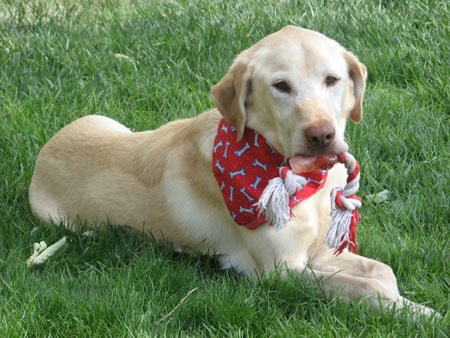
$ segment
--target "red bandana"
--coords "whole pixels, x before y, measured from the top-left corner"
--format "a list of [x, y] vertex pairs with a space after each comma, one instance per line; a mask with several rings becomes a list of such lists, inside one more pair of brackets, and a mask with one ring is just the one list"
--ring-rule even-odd
[[[236, 130], [222, 118], [219, 124], [214, 144], [212, 166], [215, 177], [220, 188], [225, 202], [232, 217], [235, 222], [250, 229], [254, 229], [266, 222], [266, 218], [258, 209], [256, 205], [261, 195], [271, 179], [278, 177], [280, 167], [286, 165], [284, 157], [266, 143], [265, 139], [254, 131], [246, 128], [241, 142], [236, 142]], [[327, 171], [316, 170], [300, 174], [309, 182], [289, 198], [289, 206], [292, 208], [321, 189], [325, 184], [327, 176]]]

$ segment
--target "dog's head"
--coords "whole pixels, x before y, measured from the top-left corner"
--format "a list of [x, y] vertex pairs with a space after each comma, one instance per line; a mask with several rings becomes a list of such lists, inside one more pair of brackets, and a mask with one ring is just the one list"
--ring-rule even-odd
[[321, 154], [338, 154], [348, 150], [348, 146], [344, 139], [345, 124], [348, 118], [358, 123], [362, 117], [362, 103], [367, 73], [366, 68], [356, 57], [334, 41], [319, 33], [296, 27], [288, 26], [266, 37], [237, 57], [230, 70], [217, 85], [212, 88], [212, 97], [217, 107], [226, 120], [237, 129], [238, 141], [242, 136], [246, 127], [250, 128], [263, 135], [268, 143], [287, 158], [295, 156], [315, 156]]

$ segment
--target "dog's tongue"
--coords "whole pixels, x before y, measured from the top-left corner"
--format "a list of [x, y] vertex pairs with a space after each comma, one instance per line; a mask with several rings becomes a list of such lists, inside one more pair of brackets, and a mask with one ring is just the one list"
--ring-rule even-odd
[[321, 154], [323, 155], [313, 156], [315, 157], [297, 156], [291, 157], [289, 160], [289, 164], [293, 171], [297, 174], [314, 170], [328, 170], [332, 168], [338, 161], [337, 155], [331, 154]]

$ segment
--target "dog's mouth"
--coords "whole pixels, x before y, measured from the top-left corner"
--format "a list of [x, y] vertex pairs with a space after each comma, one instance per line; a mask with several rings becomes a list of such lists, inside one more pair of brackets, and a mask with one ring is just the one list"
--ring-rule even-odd
[[296, 155], [292, 157], [288, 160], [289, 165], [295, 173], [301, 173], [310, 171], [315, 170], [330, 170], [338, 161], [338, 156], [334, 154], [322, 154], [315, 156], [310, 156]]

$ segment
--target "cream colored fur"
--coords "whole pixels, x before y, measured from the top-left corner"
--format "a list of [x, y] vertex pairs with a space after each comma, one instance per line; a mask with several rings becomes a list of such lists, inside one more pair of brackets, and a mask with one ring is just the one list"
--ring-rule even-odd
[[[258, 275], [273, 270], [278, 266], [301, 272], [320, 282], [325, 292], [347, 298], [367, 297], [376, 306], [401, 308], [408, 303], [416, 313], [431, 314], [433, 310], [406, 300], [400, 296], [395, 277], [390, 267], [382, 263], [346, 252], [336, 257], [324, 243], [330, 220], [330, 189], [345, 185], [346, 173], [340, 164], [331, 169], [325, 188], [293, 209], [294, 216], [284, 230], [265, 225], [253, 231], [236, 225], [229, 215], [211, 169], [212, 146], [218, 122], [222, 115], [242, 134], [245, 127], [252, 128], [265, 137], [268, 142], [287, 158], [297, 154], [316, 155], [321, 152], [340, 153], [348, 148], [343, 138], [347, 118], [360, 122], [362, 115], [362, 104], [367, 68], [337, 43], [318, 33], [296, 27], [288, 26], [262, 40], [238, 56], [228, 73], [211, 91], [217, 108], [190, 119], [175, 121], [156, 130], [134, 133], [114, 120], [101, 116], [87, 116], [79, 119], [62, 129], [44, 146], [39, 155], [29, 191], [31, 208], [44, 221], [64, 221], [66, 225], [73, 226], [78, 217], [93, 224], [105, 222], [128, 225], [140, 230], [149, 231], [156, 237], [171, 242], [178, 248], [218, 254], [223, 267], [231, 267], [240, 272]], [[304, 131], [312, 125], [319, 131], [332, 128], [335, 134], [331, 143], [319, 149], [309, 143]], [[276, 88], [280, 81], [288, 88]]]

